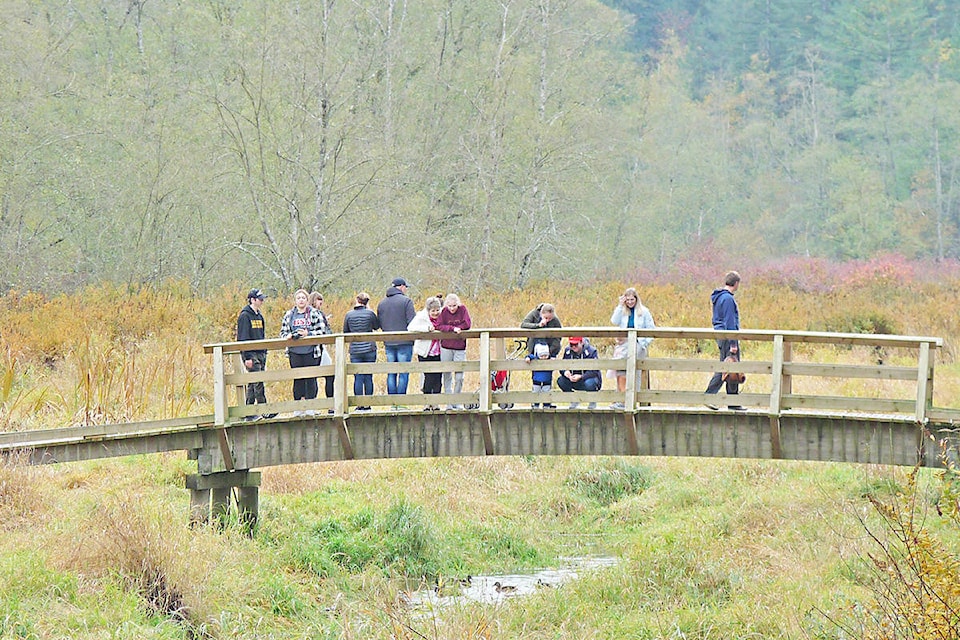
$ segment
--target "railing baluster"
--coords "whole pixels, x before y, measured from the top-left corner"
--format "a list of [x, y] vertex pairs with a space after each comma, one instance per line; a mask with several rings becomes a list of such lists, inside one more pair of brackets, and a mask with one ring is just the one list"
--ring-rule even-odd
[[635, 409], [636, 397], [637, 361], [637, 330], [629, 330], [627, 338], [627, 348], [626, 391], [624, 405], [625, 409], [632, 411]]
[[916, 406], [915, 419], [918, 424], [923, 424], [926, 419], [926, 415], [928, 399], [928, 387], [930, 371], [930, 344], [924, 341], [920, 346], [918, 362]]
[[483, 331], [480, 336], [480, 373], [479, 410], [483, 413], [490, 413], [491, 390], [490, 377], [491, 367], [490, 362], [491, 358], [490, 341], [490, 335], [489, 331]]
[[214, 347], [213, 354], [214, 396], [214, 421], [216, 425], [223, 426], [226, 422], [228, 411], [225, 383], [225, 379], [223, 347], [218, 345]]
[[342, 417], [346, 413], [348, 406], [347, 400], [348, 394], [347, 378], [345, 373], [347, 353], [346, 345], [343, 335], [335, 337], [335, 354], [334, 411], [335, 416]]

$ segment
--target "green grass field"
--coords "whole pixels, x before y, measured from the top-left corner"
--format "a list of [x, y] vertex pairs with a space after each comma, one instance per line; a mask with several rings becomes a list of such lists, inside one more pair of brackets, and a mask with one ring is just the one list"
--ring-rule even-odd
[[[894, 505], [938, 563], [918, 565], [919, 588], [936, 584], [940, 610], [955, 612], [960, 599], [955, 560], [960, 553], [954, 493], [936, 472], [922, 470], [913, 485], [909, 469], [834, 464], [708, 459], [531, 457], [330, 463], [264, 469], [259, 527], [250, 539], [235, 522], [223, 529], [189, 527], [183, 476], [196, 469], [181, 453], [29, 468], [9, 461], [0, 470], [0, 638], [365, 638], [436, 639], [487, 638], [560, 639], [607, 638], [956, 638], [957, 616], [929, 624], [929, 635], [883, 626], [893, 598], [882, 590], [888, 550], [911, 562], [918, 547], [896, 545], [897, 532], [869, 497]], [[0, 297], [5, 319], [0, 366], [0, 423], [6, 431], [210, 413], [210, 366], [200, 345], [231, 338], [236, 309], [173, 287], [161, 291], [106, 292], [96, 308], [77, 316], [78, 298], [12, 294]], [[943, 336], [948, 342], [937, 364], [936, 404], [958, 407], [952, 285], [926, 289], [921, 305], [915, 293], [859, 286], [815, 296], [760, 283], [744, 288], [741, 304], [745, 327], [815, 329], [853, 330], [855, 321], [888, 322], [897, 332]], [[562, 586], [491, 604], [466, 602], [431, 613], [408, 607], [409, 590], [445, 578], [531, 572], [561, 566], [567, 556], [615, 555], [620, 561]], [[705, 326], [705, 292], [659, 285], [642, 294], [661, 326]], [[519, 292], [488, 295], [480, 305], [466, 301], [478, 326], [509, 326], [540, 299], [563, 299], [563, 287], [555, 285], [532, 298]], [[583, 303], [561, 311], [566, 325], [605, 325], [620, 285], [580, 286]], [[272, 300], [266, 315], [276, 330], [286, 301]], [[348, 305], [326, 296], [336, 316]], [[692, 345], [661, 345], [654, 349], [683, 351]]]

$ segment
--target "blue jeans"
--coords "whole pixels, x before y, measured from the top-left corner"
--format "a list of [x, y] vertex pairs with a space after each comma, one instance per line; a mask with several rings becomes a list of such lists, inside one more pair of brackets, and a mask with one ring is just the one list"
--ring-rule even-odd
[[571, 392], [575, 390], [582, 391], [599, 391], [601, 379], [593, 377], [581, 380], [577, 382], [572, 382], [564, 376], [557, 377], [557, 384], [560, 389], [565, 392]]
[[[372, 374], [354, 374], [354, 396], [369, 395], [373, 395], [374, 387]], [[350, 354], [351, 363], [371, 363], [376, 362], [377, 354], [375, 350], [370, 352], [358, 354]]]
[[[411, 362], [413, 351], [413, 343], [406, 343], [404, 344], [394, 345], [384, 344], [387, 362]], [[407, 390], [409, 373], [406, 372], [402, 373], [387, 373], [387, 388], [388, 394], [406, 394]]]

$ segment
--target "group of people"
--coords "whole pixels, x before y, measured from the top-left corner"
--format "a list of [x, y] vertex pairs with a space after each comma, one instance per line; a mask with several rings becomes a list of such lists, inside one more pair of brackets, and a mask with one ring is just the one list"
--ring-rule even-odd
[[[393, 280], [375, 311], [370, 308], [370, 295], [363, 291], [356, 295], [353, 308], [343, 317], [343, 333], [367, 333], [375, 331], [455, 334], [454, 337], [385, 340], [384, 351], [388, 362], [410, 362], [415, 353], [419, 362], [462, 362], [466, 360], [466, 340], [456, 335], [471, 328], [472, 322], [467, 308], [455, 293], [428, 297], [419, 313], [407, 293], [408, 285], [403, 277]], [[599, 359], [597, 349], [583, 336], [570, 336], [563, 351], [561, 337], [538, 337], [536, 330], [563, 328], [553, 303], [542, 303], [530, 311], [519, 326], [532, 331], [527, 343], [526, 363], [544, 359], [583, 360]], [[280, 338], [296, 339], [333, 333], [330, 318], [322, 311], [323, 295], [300, 289], [294, 293], [294, 306], [285, 313], [280, 330]], [[740, 275], [733, 270], [725, 275], [724, 285], [711, 294], [714, 330], [739, 330], [739, 312], [734, 296], [740, 285]], [[651, 311], [641, 303], [637, 289], [630, 287], [620, 297], [609, 322], [615, 327], [640, 330], [656, 328]], [[265, 340], [265, 324], [260, 310], [266, 296], [261, 289], [252, 289], [238, 317], [237, 341]], [[556, 385], [564, 392], [601, 390], [603, 380], [600, 371], [570, 364], [571, 368], [558, 371]], [[461, 394], [463, 385], [463, 371], [428, 372], [422, 375], [422, 394]], [[322, 344], [289, 345], [287, 352], [291, 369], [330, 364], [331, 358]], [[377, 342], [361, 340], [350, 342], [349, 354], [351, 363], [371, 363], [377, 360]], [[734, 395], [740, 391], [737, 377], [716, 372], [706, 388], [706, 394], [716, 394], [725, 383], [727, 394]], [[318, 394], [317, 377], [294, 379], [293, 396], [295, 400], [315, 399]], [[266, 363], [266, 349], [253, 349], [240, 352], [247, 372], [263, 371]], [[387, 393], [400, 396], [407, 393], [410, 373], [387, 373]], [[553, 374], [550, 370], [532, 370], [531, 375], [534, 394], [551, 391]], [[373, 396], [373, 375], [369, 373], [354, 374], [354, 396]], [[739, 360], [740, 352], [738, 340], [717, 340], [721, 360]], [[246, 404], [266, 403], [263, 382], [246, 385]], [[637, 337], [637, 358], [645, 358], [653, 337]], [[609, 371], [620, 392], [626, 392], [627, 371]], [[613, 354], [614, 359], [626, 358], [628, 350], [627, 339], [618, 339]], [[325, 397], [333, 397], [334, 377], [326, 376]], [[439, 410], [439, 404], [428, 404], [425, 410]], [[371, 407], [360, 405], [357, 410], [366, 411]], [[462, 408], [461, 404], [451, 404], [448, 408]], [[543, 408], [553, 408], [552, 404], [543, 402]], [[730, 409], [741, 410], [740, 406], [731, 404]], [[623, 408], [623, 403], [615, 403], [614, 408]], [[393, 408], [402, 408], [399, 399]]]

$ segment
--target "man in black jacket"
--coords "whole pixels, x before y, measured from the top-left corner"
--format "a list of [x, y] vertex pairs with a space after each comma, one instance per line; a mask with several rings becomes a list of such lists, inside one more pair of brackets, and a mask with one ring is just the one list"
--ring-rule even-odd
[[[238, 317], [237, 326], [237, 341], [253, 341], [265, 339], [265, 324], [260, 309], [266, 296], [260, 289], [253, 289], [248, 293], [247, 300], [248, 304], [242, 309]], [[248, 372], [256, 372], [265, 370], [267, 350], [257, 350], [241, 351], [241, 357]], [[264, 383], [261, 381], [248, 384], [246, 388], [246, 405], [266, 404]], [[247, 419], [256, 419], [256, 416], [248, 416]]]

